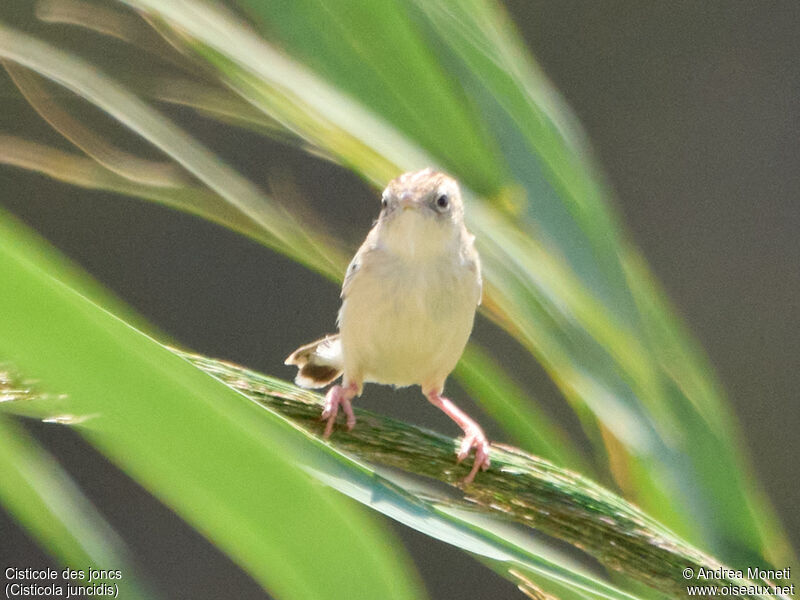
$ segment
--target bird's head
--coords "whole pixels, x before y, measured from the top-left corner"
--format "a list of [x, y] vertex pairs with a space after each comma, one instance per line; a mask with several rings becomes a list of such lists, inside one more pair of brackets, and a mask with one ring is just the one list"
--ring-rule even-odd
[[378, 219], [381, 241], [397, 252], [421, 256], [445, 250], [449, 244], [458, 242], [464, 228], [464, 212], [460, 189], [457, 182], [446, 174], [428, 168], [420, 171], [404, 173], [390, 182], [382, 194], [380, 215]]

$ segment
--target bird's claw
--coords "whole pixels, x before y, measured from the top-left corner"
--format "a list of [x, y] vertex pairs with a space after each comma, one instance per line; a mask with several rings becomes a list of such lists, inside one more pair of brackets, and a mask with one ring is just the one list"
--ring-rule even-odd
[[475, 457], [473, 466], [470, 472], [462, 481], [463, 484], [470, 484], [479, 470], [486, 470], [490, 467], [489, 450], [489, 443], [484, 433], [478, 426], [466, 429], [457, 457], [457, 462], [460, 463], [468, 456], [472, 448], [475, 448]]
[[340, 405], [346, 416], [346, 426], [348, 431], [352, 430], [356, 423], [356, 419], [352, 407], [351, 400], [343, 393], [343, 389], [339, 386], [334, 386], [327, 393], [320, 420], [327, 421], [323, 435], [324, 439], [330, 437], [338, 414]]

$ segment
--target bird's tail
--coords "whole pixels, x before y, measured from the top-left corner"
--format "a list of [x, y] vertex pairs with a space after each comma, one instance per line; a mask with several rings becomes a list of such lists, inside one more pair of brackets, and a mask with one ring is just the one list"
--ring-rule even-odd
[[342, 363], [341, 342], [338, 334], [328, 336], [303, 346], [294, 351], [284, 362], [288, 365], [295, 365], [299, 368], [294, 383], [305, 388], [321, 388], [336, 380], [342, 373]]

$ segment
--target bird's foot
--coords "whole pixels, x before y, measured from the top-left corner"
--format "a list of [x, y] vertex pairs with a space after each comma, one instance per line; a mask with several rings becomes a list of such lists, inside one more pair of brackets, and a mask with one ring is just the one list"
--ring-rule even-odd
[[464, 432], [464, 437], [455, 459], [460, 462], [469, 456], [469, 451], [475, 448], [475, 461], [470, 472], [461, 482], [466, 485], [471, 483], [479, 469], [483, 471], [489, 468], [489, 440], [486, 439], [486, 435], [478, 424], [467, 416], [464, 412], [449, 400], [436, 391], [426, 391], [425, 395], [431, 403], [443, 410], [445, 414], [458, 424]]
[[469, 454], [472, 448], [475, 448], [475, 458], [473, 466], [469, 474], [462, 480], [461, 484], [470, 484], [479, 470], [486, 470], [490, 467], [489, 452], [489, 443], [481, 427], [453, 403], [436, 391], [426, 391], [425, 395], [431, 403], [438, 407], [459, 425], [464, 432], [464, 437], [457, 455], [457, 463], [462, 462]]
[[465, 428], [465, 434], [458, 453], [457, 454], [457, 462], [460, 463], [468, 456], [472, 448], [475, 448], [475, 457], [473, 466], [470, 472], [462, 481], [463, 484], [470, 484], [479, 470], [486, 470], [490, 467], [489, 448], [489, 443], [483, 431], [478, 425], [474, 423]]
[[348, 432], [356, 425], [356, 419], [352, 407], [351, 400], [355, 393], [356, 389], [354, 385], [350, 385], [346, 387], [339, 385], [335, 385], [327, 392], [321, 416], [321, 420], [327, 420], [326, 426], [323, 435], [324, 439], [330, 437], [335, 423], [340, 405], [346, 416], [346, 424]]

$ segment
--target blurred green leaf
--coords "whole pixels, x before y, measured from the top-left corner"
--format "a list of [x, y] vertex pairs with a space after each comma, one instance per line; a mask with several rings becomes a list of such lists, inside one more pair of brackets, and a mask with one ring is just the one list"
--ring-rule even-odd
[[469, 164], [473, 181], [481, 181], [480, 192], [495, 189], [502, 180], [504, 167], [475, 107], [464, 102], [464, 94], [424, 40], [418, 27], [409, 20], [407, 5], [393, 0], [363, 2], [356, 0], [321, 1], [317, 0], [282, 0], [271, 2], [252, 0], [236, 0], [235, 4], [253, 17], [252, 22], [264, 37], [289, 50], [290, 54], [326, 80], [335, 83], [344, 94], [356, 99], [447, 167], [460, 172]]
[[[20, 427], [0, 413], [0, 471], [4, 474], [0, 479], [0, 499], [5, 509], [16, 519], [47, 553], [65, 567], [88, 572], [89, 567], [100, 570], [117, 569], [123, 573], [122, 580], [106, 582], [118, 586], [118, 596], [126, 598], [138, 599], [150, 597], [139, 582], [128, 557], [128, 552], [121, 539], [48, 452]], [[0, 403], [13, 401], [15, 395], [26, 396], [29, 390], [12, 390], [5, 385], [8, 375], [0, 370]]]
[[[272, 243], [269, 235], [245, 215], [224, 202], [218, 195], [204, 187], [189, 184], [175, 187], [153, 186], [133, 181], [109, 170], [93, 160], [14, 136], [0, 135], [0, 163], [33, 171], [84, 188], [110, 191], [119, 194], [151, 201], [174, 209], [184, 211], [224, 226], [266, 245]], [[331, 255], [336, 256], [335, 250], [331, 249]]]
[[94, 132], [86, 125], [63, 109], [48, 92], [44, 80], [33, 72], [19, 67], [12, 62], [2, 62], [15, 84], [38, 114], [63, 136], [105, 168], [131, 181], [159, 188], [173, 188], [186, 186], [189, 178], [173, 162], [160, 162], [143, 159], [116, 147], [110, 142]]
[[336, 472], [336, 462], [320, 443], [313, 443], [282, 419], [271, 415], [102, 309], [72, 288], [75, 276], [61, 275], [36, 257], [45, 252], [20, 225], [4, 217], [0, 221], [0, 262], [3, 266], [4, 293], [0, 294], [0, 357], [64, 396], [42, 400], [60, 407], [54, 416], [61, 422], [71, 422], [80, 433], [231, 556], [261, 584], [282, 598], [420, 597], [420, 586], [408, 559], [374, 521], [311, 481], [284, 457], [301, 454], [321, 471]]
[[251, 183], [221, 161], [212, 153], [146, 103], [81, 60], [31, 37], [0, 24], [0, 56], [37, 72], [77, 93], [108, 113], [173, 158], [214, 192], [220, 199], [220, 211], [228, 213], [232, 207], [264, 231], [263, 239], [271, 246], [324, 273], [338, 272], [335, 255], [320, 250], [304, 227], [295, 221], [289, 213], [272, 203]]

